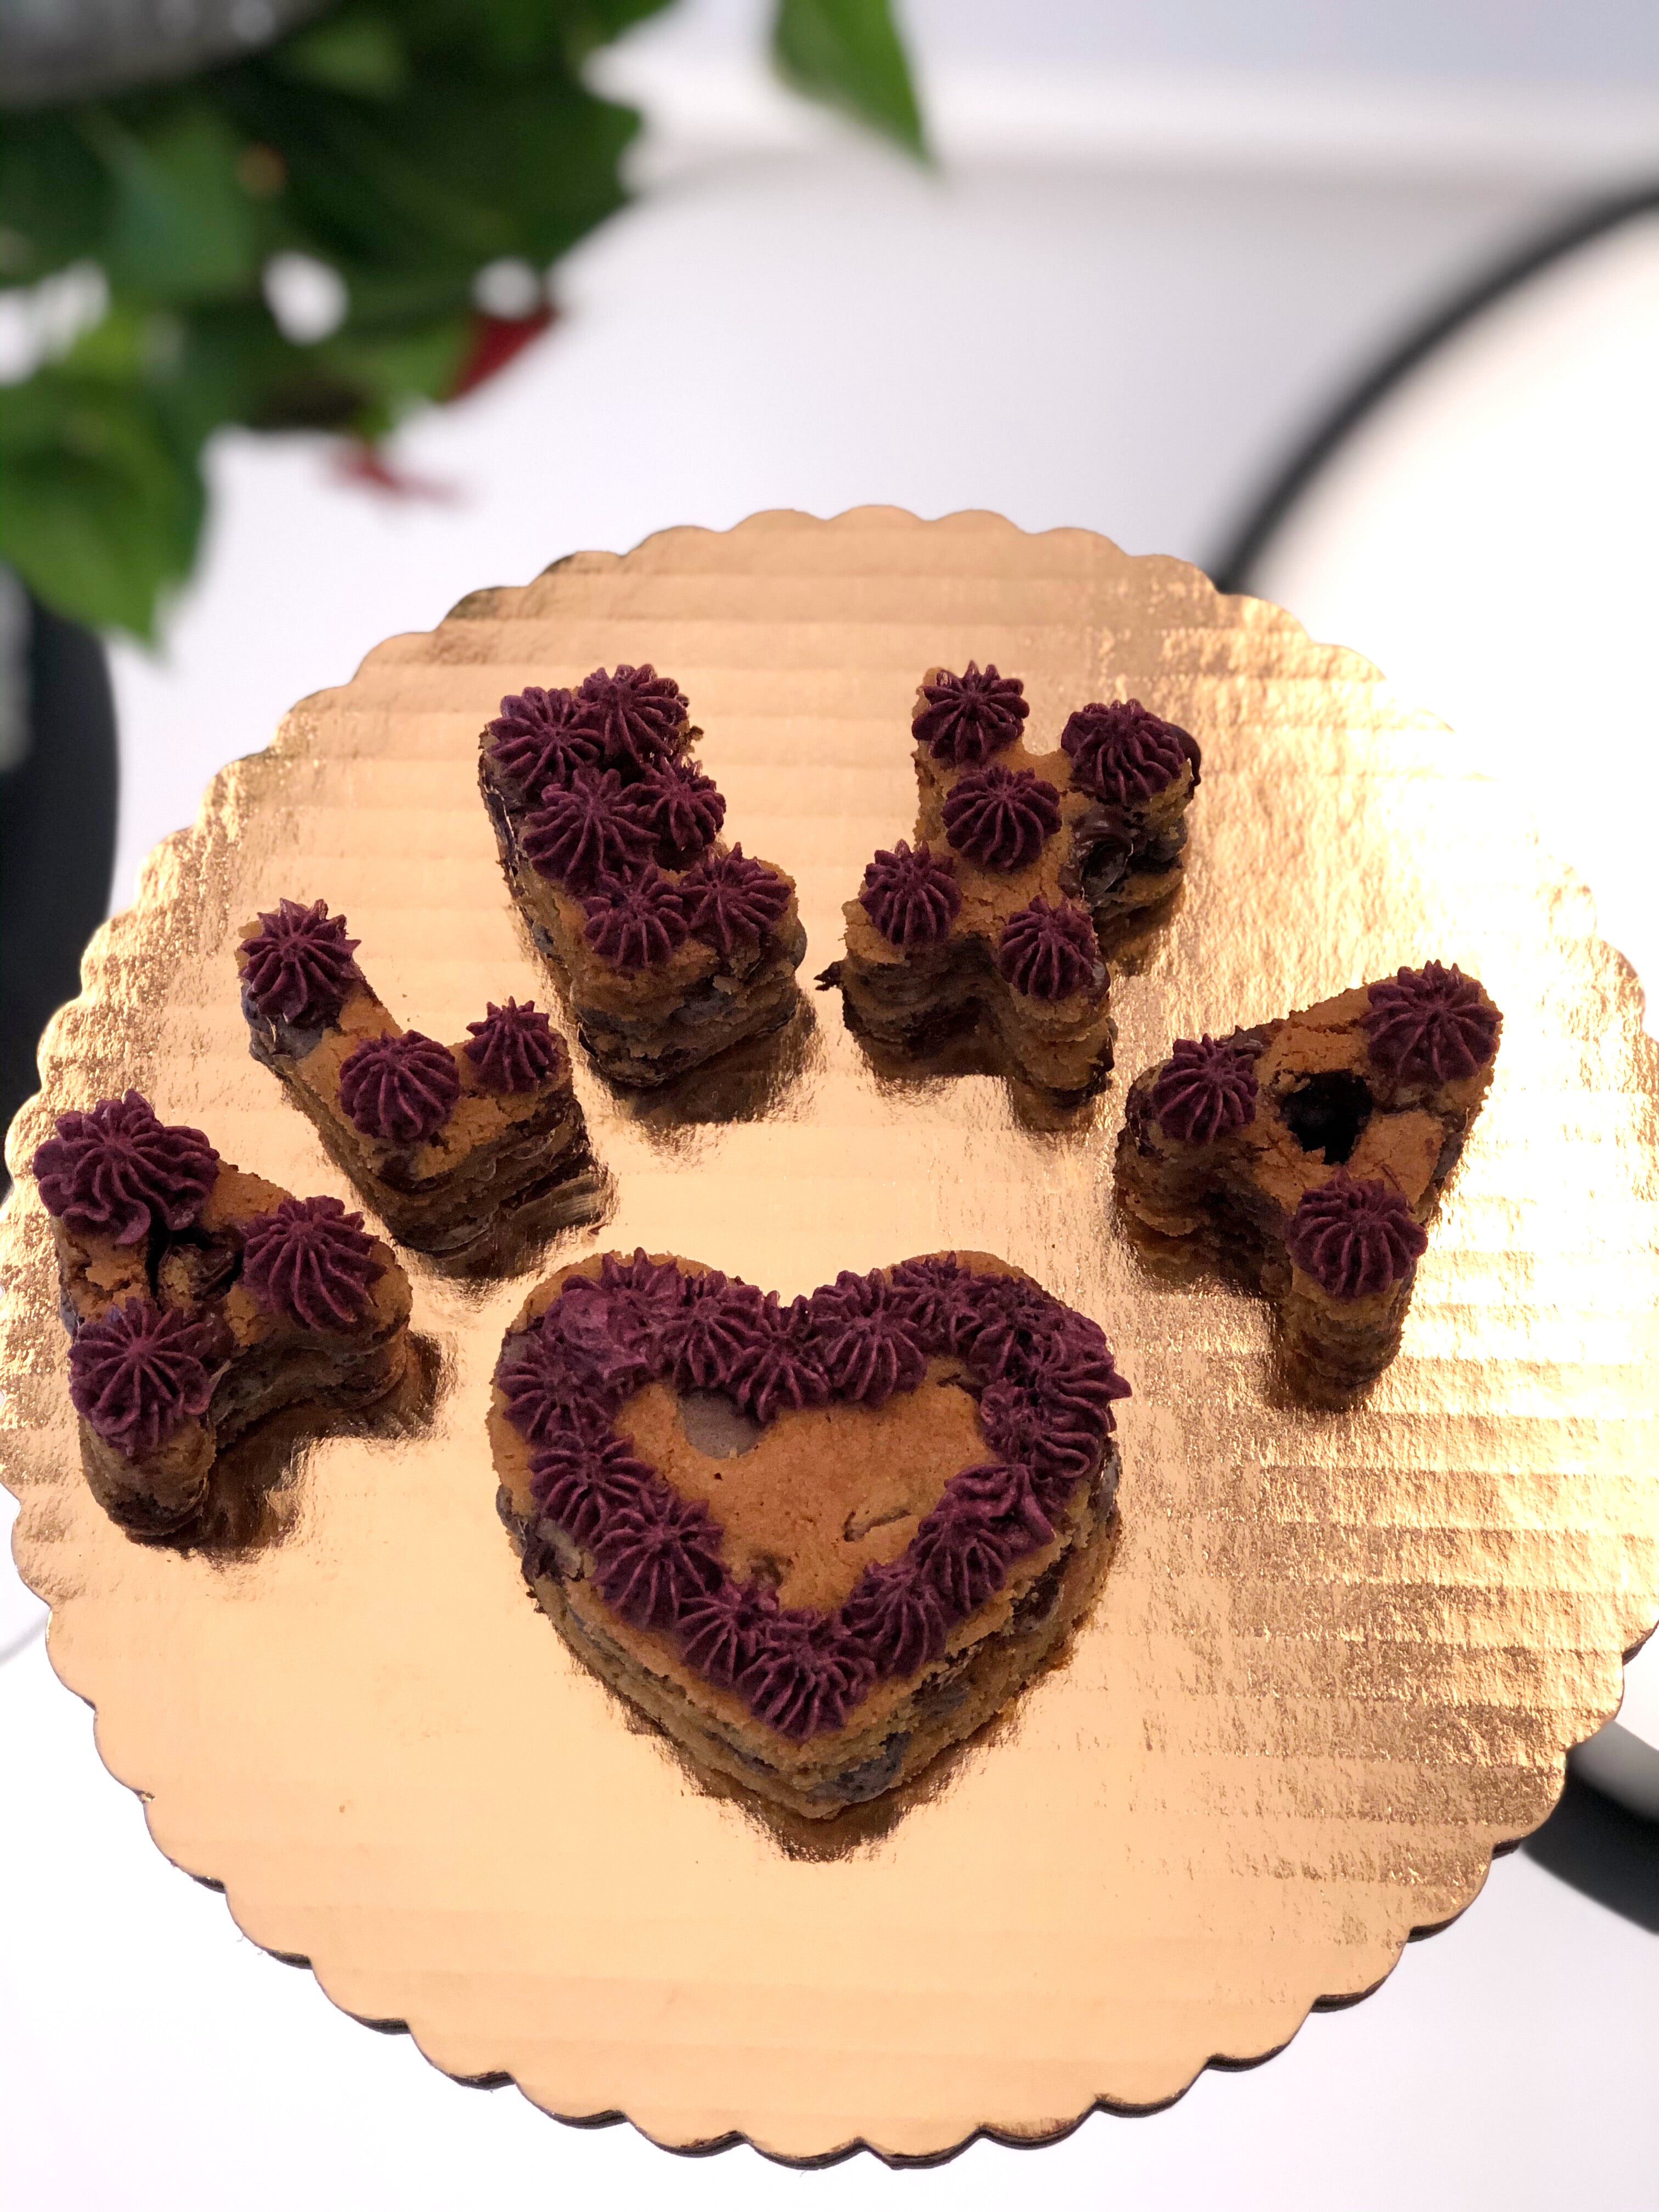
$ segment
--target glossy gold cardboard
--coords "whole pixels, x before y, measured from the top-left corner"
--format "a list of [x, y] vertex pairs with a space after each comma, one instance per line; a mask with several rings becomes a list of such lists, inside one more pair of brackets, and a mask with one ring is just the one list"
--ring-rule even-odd
[[[99, 1747], [178, 1863], [224, 1883], [239, 1923], [270, 1949], [307, 1957], [335, 2002], [366, 2019], [406, 2021], [433, 2062], [460, 2076], [506, 2073], [553, 2113], [623, 2113], [667, 2144], [741, 2135], [795, 2160], [864, 2141], [890, 2157], [943, 2154], [981, 2128], [1035, 2139], [1102, 2102], [1133, 2108], [1175, 2097], [1212, 2056], [1248, 2060], [1283, 2044], [1316, 2000], [1364, 1991], [1389, 1971], [1406, 1937], [1468, 1905], [1495, 1849], [1545, 1817], [1569, 1747], [1615, 1709], [1621, 1662], [1659, 1614], [1655, 1060], [1630, 969], [1595, 937], [1589, 896], [1539, 849], [1523, 794], [1484, 779], [1443, 728], [1396, 702], [1373, 668], [1172, 560], [1131, 558], [1083, 531], [1029, 536], [986, 514], [930, 523], [877, 508], [823, 522], [785, 513], [562, 562], [526, 587], [474, 593], [434, 632], [380, 645], [349, 685], [301, 702], [270, 748], [217, 778], [197, 824], [154, 856], [137, 907], [102, 931], [44, 1049], [45, 1087], [11, 1133], [19, 1185], [3, 1220], [4, 1456], [23, 1573], [51, 1603], [53, 1664], [99, 1711]], [[349, 1193], [303, 1118], [247, 1054], [232, 957], [237, 923], [284, 894], [343, 908], [395, 1012], [447, 1036], [504, 994], [552, 996], [509, 905], [474, 781], [477, 733], [504, 691], [647, 659], [683, 683], [738, 837], [798, 877], [812, 974], [838, 953], [841, 910], [873, 848], [908, 832], [915, 805], [906, 716], [921, 670], [973, 657], [1024, 675], [1039, 734], [1088, 697], [1133, 695], [1196, 732], [1206, 751], [1186, 891], [1114, 983], [1120, 1073], [1090, 1109], [1047, 1118], [991, 1078], [878, 1074], [824, 996], [777, 1048], [647, 1097], [613, 1095], [578, 1055], [577, 1086], [617, 1192], [611, 1217], [482, 1285], [407, 1258], [438, 1395], [425, 1427], [318, 1443], [271, 1498], [257, 1535], [189, 1551], [132, 1542], [100, 1512], [81, 1473], [46, 1223], [26, 1165], [55, 1112], [132, 1084], [242, 1164], [296, 1190]], [[894, 1819], [811, 1853], [696, 1778], [570, 1657], [528, 1597], [497, 1518], [483, 1414], [495, 1351], [531, 1279], [602, 1240], [693, 1254], [791, 1294], [835, 1274], [954, 1244], [999, 1252], [1103, 1322], [1130, 1377], [1117, 1552], [1072, 1655]], [[1495, 1086], [1431, 1234], [1401, 1356], [1359, 1408], [1311, 1412], [1285, 1389], [1260, 1300], [1138, 1257], [1110, 1206], [1110, 1158], [1127, 1079], [1181, 1035], [1258, 1020], [1429, 956], [1480, 974], [1507, 1017]]]

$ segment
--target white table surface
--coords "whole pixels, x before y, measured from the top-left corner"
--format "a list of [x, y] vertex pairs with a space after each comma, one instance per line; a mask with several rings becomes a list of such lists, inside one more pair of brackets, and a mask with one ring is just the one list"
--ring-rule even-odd
[[[463, 591], [686, 519], [721, 526], [762, 505], [996, 506], [1028, 526], [1082, 522], [1135, 548], [1202, 556], [1311, 404], [1408, 313], [1543, 205], [1524, 182], [1157, 175], [1074, 162], [1062, 174], [1006, 152], [942, 185], [864, 151], [811, 143], [691, 165], [678, 197], [625, 217], [569, 264], [566, 329], [473, 402], [408, 434], [399, 458], [453, 498], [387, 503], [333, 482], [320, 447], [226, 440], [213, 459], [218, 504], [210, 556], [160, 660], [117, 654], [124, 752], [120, 896], [155, 836], [186, 817], [213, 767], [260, 744], [291, 699], [343, 677], [380, 635], [431, 624]], [[222, 1899], [169, 1867], [143, 1834], [140, 1805], [96, 1761], [89, 1714], [51, 1677], [33, 1597], [0, 1569], [0, 2206], [38, 2212], [63, 2208], [539, 2205], [598, 2193], [606, 2203], [975, 2203], [1039, 2187], [1054, 2204], [1370, 2209], [1659, 2203], [1653, 2074], [1659, 2051], [1659, 1944], [1516, 1856], [1498, 1863], [1477, 1904], [1356, 2008], [1316, 2018], [1265, 2069], [1207, 2075], [1170, 2112], [1131, 2121], [1102, 2116], [1037, 2157], [982, 2145], [940, 2171], [894, 2177], [866, 2159], [818, 2175], [787, 2173], [744, 2150], [697, 2163], [661, 2154], [627, 2130], [560, 2130], [508, 2092], [464, 2091], [433, 2072], [404, 2038], [374, 2035], [335, 2013], [308, 1975], [273, 1962], [235, 1933]], [[1656, 787], [1639, 775], [1655, 489], [1604, 420], [1616, 364], [1641, 343], [1650, 268], [1638, 257], [1578, 301], [1580, 341], [1601, 355], [1595, 467], [1627, 507], [1649, 581], [1578, 594], [1576, 641], [1486, 714], [1482, 680], [1516, 668], [1516, 594], [1480, 629], [1478, 584], [1496, 562], [1556, 606], [1573, 577], [1605, 577], [1605, 512], [1545, 512], [1580, 479], [1548, 462], [1548, 428], [1517, 403], [1509, 465], [1539, 496], [1507, 508], [1502, 544], [1448, 546], [1450, 510], [1414, 510], [1455, 459], [1494, 403], [1475, 380], [1463, 422], [1406, 497], [1411, 439], [1389, 448], [1356, 509], [1333, 503], [1263, 583], [1316, 630], [1373, 652], [1411, 693], [1490, 731], [1493, 757], [1522, 765], [1589, 689], [1596, 727], [1622, 733], [1626, 830], [1597, 839], [1566, 802], [1551, 809], [1570, 851], [1577, 837], [1620, 944], [1658, 956], [1645, 844]], [[929, 346], [928, 307], [954, 301], [969, 333], [1014, 325], [1009, 343]], [[1504, 474], [1502, 446], [1489, 444], [1480, 500]], [[1424, 578], [1413, 626], [1401, 574]], [[1394, 495], [1395, 536], [1375, 519]]]

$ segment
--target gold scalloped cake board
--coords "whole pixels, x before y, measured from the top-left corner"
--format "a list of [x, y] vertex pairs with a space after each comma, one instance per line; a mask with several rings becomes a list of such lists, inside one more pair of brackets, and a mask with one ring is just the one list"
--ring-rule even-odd
[[[866, 509], [826, 523], [786, 513], [563, 561], [526, 587], [477, 592], [431, 635], [393, 638], [214, 783], [198, 824], [158, 850], [137, 906], [101, 932], [44, 1048], [45, 1088], [11, 1133], [19, 1170], [59, 1110], [134, 1084], [236, 1160], [299, 1191], [346, 1190], [305, 1121], [247, 1053], [230, 951], [239, 921], [287, 894], [344, 909], [376, 986], [404, 1021], [450, 1038], [493, 997], [552, 994], [507, 899], [474, 779], [476, 734], [504, 692], [649, 659], [688, 690], [738, 838], [799, 878], [810, 975], [839, 951], [840, 910], [871, 852], [912, 827], [908, 709], [922, 667], [988, 658], [1024, 676], [1039, 734], [1088, 697], [1135, 694], [1203, 740], [1188, 889], [1139, 967], [1115, 981], [1119, 1076], [1076, 1127], [1038, 1128], [995, 1079], [880, 1080], [827, 999], [763, 1095], [708, 1084], [640, 1109], [578, 1064], [578, 1085], [619, 1196], [604, 1243], [682, 1251], [788, 1293], [911, 1253], [957, 1244], [999, 1251], [1103, 1322], [1130, 1377], [1117, 1554], [1074, 1651], [890, 1826], [836, 1856], [801, 1856], [736, 1803], [713, 1796], [574, 1662], [528, 1597], [498, 1520], [483, 1418], [494, 1353], [527, 1279], [469, 1291], [412, 1260], [417, 1327], [442, 1349], [442, 1391], [424, 1434], [322, 1443], [301, 1463], [278, 1540], [238, 1555], [193, 1556], [129, 1541], [97, 1509], [80, 1472], [46, 1221], [27, 1176], [3, 1219], [5, 1460], [22, 1573], [52, 1607], [50, 1651], [62, 1680], [97, 1707], [99, 1748], [174, 1862], [223, 1884], [239, 1925], [270, 1951], [307, 1957], [334, 2002], [364, 2019], [406, 2021], [432, 2061], [459, 2077], [505, 2074], [555, 2114], [621, 2114], [677, 2147], [742, 2134], [772, 2154], [812, 2160], [861, 2140], [890, 2158], [945, 2154], [980, 2129], [1027, 2140], [1060, 2131], [1095, 2104], [1144, 2108], [1176, 2097], [1212, 2056], [1249, 2061], [1284, 2044], [1314, 2003], [1376, 1984], [1408, 1937], [1468, 1904], [1496, 1848], [1536, 1826], [1558, 1795], [1564, 1751], [1615, 1710], [1621, 1663], [1659, 1615], [1655, 1057], [1631, 969], [1594, 936], [1589, 896], [1540, 853], [1519, 799], [1475, 774], [1441, 726], [1397, 704], [1370, 666], [1171, 559], [1132, 559], [1091, 534]], [[1279, 1387], [1263, 1306], [1215, 1282], [1163, 1279], [1136, 1259], [1109, 1211], [1109, 1162], [1127, 1078], [1182, 1035], [1255, 1021], [1436, 955], [1480, 974], [1507, 1015], [1496, 1085], [1432, 1232], [1401, 1354], [1361, 1411], [1311, 1413]]]

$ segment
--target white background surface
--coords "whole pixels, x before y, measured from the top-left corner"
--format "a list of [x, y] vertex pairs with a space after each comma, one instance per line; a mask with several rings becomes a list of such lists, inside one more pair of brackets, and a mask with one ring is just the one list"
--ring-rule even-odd
[[[1652, 115], [1659, 56], [1648, 10], [1589, 9], [1602, 64], [1558, 94], [1551, 10], [1268, 11], [1254, 58], [1227, 9], [1118, 7], [1115, 50], [1095, 37], [1091, 11], [1048, 9], [1008, 70], [1006, 9], [917, 8], [947, 171], [922, 176], [781, 101], [742, 63], [744, 10], [709, 9], [641, 40], [622, 69], [672, 123], [641, 156], [658, 191], [561, 270], [562, 328], [482, 395], [406, 434], [397, 458], [447, 496], [391, 502], [335, 482], [322, 447], [223, 441], [210, 554], [160, 659], [117, 655], [125, 772], [118, 893], [222, 761], [261, 744], [293, 698], [345, 677], [380, 636], [433, 624], [464, 591], [686, 520], [721, 527], [763, 506], [997, 507], [1028, 528], [1082, 523], [1130, 547], [1204, 557], [1322, 402], [1441, 293], [1586, 187], [1625, 173]], [[522, 2204], [978, 2203], [1039, 2187], [1054, 2204], [1267, 2207], [1658, 2205], [1659, 1944], [1513, 1856], [1473, 1907], [1356, 2009], [1316, 2019], [1264, 2070], [1207, 2076], [1170, 2112], [1132, 2122], [1101, 2117], [1036, 2157], [982, 2145], [941, 2172], [891, 2177], [866, 2159], [823, 2175], [789, 2175], [744, 2150], [699, 2164], [667, 2159], [626, 2130], [561, 2130], [507, 2093], [462, 2091], [430, 2071], [405, 2039], [370, 2035], [234, 1932], [222, 1901], [167, 1866], [93, 1753], [90, 1717], [50, 1677], [29, 1594], [0, 1575], [1, 1696], [0, 2207]], [[1659, 973], [1647, 848], [1656, 793], [1649, 679], [1658, 484], [1651, 419], [1659, 377], [1659, 240], [1652, 229], [1608, 242], [1408, 387], [1275, 550], [1264, 588], [1480, 738], [1495, 765], [1535, 781], [1557, 840], [1596, 883], [1610, 934]], [[1312, 88], [1261, 66], [1309, 55], [1328, 75]], [[1501, 14], [1504, 83], [1479, 81]], [[1558, 769], [1611, 759], [1619, 791]], [[1439, 83], [1409, 77], [1437, 34]], [[1650, 1657], [1626, 1716], [1659, 1686]]]

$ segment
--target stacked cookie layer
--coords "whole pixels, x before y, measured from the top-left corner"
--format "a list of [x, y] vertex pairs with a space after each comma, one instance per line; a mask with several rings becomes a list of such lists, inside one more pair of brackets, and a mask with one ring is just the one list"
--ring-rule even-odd
[[1170, 1059], [1140, 1074], [1131, 1087], [1115, 1161], [1119, 1198], [1140, 1223], [1162, 1235], [1200, 1239], [1219, 1255], [1241, 1261], [1280, 1303], [1290, 1358], [1309, 1380], [1341, 1393], [1370, 1382], [1397, 1351], [1428, 1222], [1491, 1084], [1503, 1018], [1477, 981], [1432, 962], [1255, 1028], [1177, 1042]]
[[362, 974], [343, 917], [286, 900], [245, 927], [237, 956], [252, 1054], [277, 1075], [322, 1135], [329, 1151], [402, 1244], [447, 1256], [492, 1252], [510, 1231], [544, 1235], [592, 1214], [599, 1187], [564, 1044], [533, 1003], [491, 1005], [462, 1044], [449, 1046], [401, 1027]]
[[112, 1513], [138, 1528], [158, 1533], [185, 1525], [201, 1510], [220, 1449], [272, 1413], [298, 1404], [324, 1411], [371, 1405], [391, 1391], [405, 1372], [410, 1286], [390, 1251], [334, 1198], [299, 1199], [222, 1159], [199, 1130], [161, 1123], [145, 1099], [134, 1091], [58, 1119], [56, 1135], [38, 1148], [33, 1167], [53, 1225], [64, 1316], [70, 1334], [70, 1397], [81, 1419], [91, 1483]]
[[1191, 737], [1132, 702], [1090, 704], [1070, 716], [1055, 750], [1028, 745], [1021, 681], [970, 664], [962, 676], [934, 668], [923, 678], [912, 723], [920, 801], [914, 841], [874, 856], [858, 896], [846, 904], [846, 955], [823, 979], [842, 988], [848, 1024], [878, 1044], [909, 1053], [928, 1052], [977, 1023], [990, 1031], [1012, 1071], [1056, 1097], [1081, 1097], [1099, 1087], [1111, 1066], [1115, 1035], [1103, 945], [1128, 921], [1170, 897], [1182, 875], [1186, 811], [1199, 778], [1200, 750]]
[[583, 1043], [605, 1074], [620, 1084], [650, 1088], [700, 1065], [738, 1042], [781, 1026], [799, 1004], [794, 975], [806, 948], [791, 878], [722, 841], [726, 802], [691, 755], [697, 737], [678, 685], [647, 665], [595, 671], [573, 690], [532, 688], [507, 698], [480, 738], [479, 778], [509, 886], [538, 946], [560, 969]]

